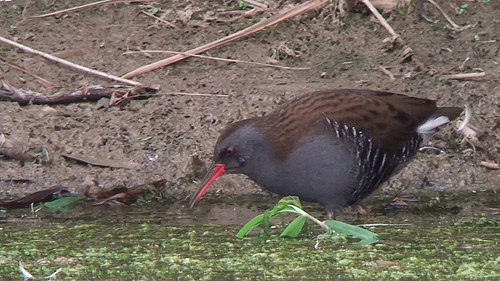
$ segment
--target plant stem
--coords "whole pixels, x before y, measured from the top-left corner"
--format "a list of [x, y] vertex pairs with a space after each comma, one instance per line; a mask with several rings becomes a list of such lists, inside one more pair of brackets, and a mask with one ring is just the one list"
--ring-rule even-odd
[[319, 225], [321, 227], [326, 230], [331, 230], [331, 228], [323, 222], [320, 221], [316, 218], [309, 214], [303, 210], [293, 205], [287, 205], [294, 209], [303, 216]]

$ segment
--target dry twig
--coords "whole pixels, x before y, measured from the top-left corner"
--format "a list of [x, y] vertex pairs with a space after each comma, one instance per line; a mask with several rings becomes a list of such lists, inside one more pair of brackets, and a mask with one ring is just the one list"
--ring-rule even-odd
[[499, 170], [500, 169], [500, 165], [496, 163], [492, 162], [482, 161], [480, 164], [480, 165], [489, 169], [495, 170]]
[[373, 14], [379, 21], [381, 25], [385, 27], [392, 36], [392, 41], [402, 43], [402, 39], [401, 38], [392, 28], [386, 21], [373, 5], [369, 0], [361, 0], [370, 10]]
[[7, 44], [18, 48], [25, 52], [35, 54], [40, 56], [48, 60], [77, 70], [85, 73], [95, 75], [104, 78], [132, 85], [137, 86], [141, 85], [141, 83], [134, 81], [122, 78], [112, 75], [99, 71], [90, 69], [76, 64], [60, 58], [51, 55], [28, 47], [2, 37], [0, 37], [0, 42], [3, 42]]
[[461, 31], [469, 27], [470, 26], [466, 26], [462, 27], [453, 22], [449, 16], [445, 13], [439, 5], [432, 0], [426, 0], [430, 3], [436, 7], [445, 18], [450, 24], [453, 28], [453, 29], [457, 31]]
[[161, 18], [157, 17], [156, 16], [152, 14], [142, 10], [141, 13], [142, 13], [159, 21], [166, 24], [171, 27], [175, 29], [180, 30], [180, 28], [173, 24]]
[[185, 52], [181, 55], [176, 55], [162, 60], [136, 69], [122, 76], [124, 78], [131, 78], [136, 76], [177, 62], [189, 57], [185, 55], [197, 54], [205, 52], [209, 50], [240, 39], [255, 33], [275, 24], [311, 10], [319, 8], [329, 2], [329, 0], [311, 0], [275, 15], [258, 23], [233, 34], [207, 44]]
[[30, 75], [38, 80], [38, 82], [44, 86], [49, 89], [53, 89], [53, 88], [57, 87], [55, 84], [37, 75], [29, 70], [26, 69], [16, 64], [10, 60], [1, 56], [0, 55], [0, 60], [4, 62], [12, 67]]
[[128, 54], [145, 53], [165, 53], [178, 54], [193, 57], [208, 59], [219, 61], [248, 64], [252, 65], [269, 67], [288, 70], [308, 70], [312, 68], [307, 68], [289, 67], [270, 64], [254, 62], [244, 61], [231, 59], [227, 59], [215, 57], [200, 55], [191, 54], [187, 54], [183, 52], [170, 51], [154, 50], [143, 50], [139, 51], [129, 51], [124, 53], [124, 55]]
[[100, 1], [79, 6], [54, 12], [46, 14], [35, 16], [28, 17], [24, 18], [23, 16], [23, 20], [18, 24], [23, 24], [25, 23], [33, 20], [45, 18], [73, 12], [88, 8], [97, 6], [105, 4], [116, 3], [123, 3], [144, 2], [150, 2], [154, 0], [102, 0], [104, 1]]
[[219, 15], [224, 15], [239, 14], [239, 16], [231, 18], [232, 19], [226, 20], [217, 19], [218, 22], [223, 23], [232, 23], [237, 21], [241, 19], [242, 18], [250, 18], [258, 14], [259, 13], [263, 12], [263, 10], [258, 8], [253, 8], [252, 10], [242, 11], [228, 11], [219, 13]]
[[264, 10], [267, 10], [267, 5], [263, 4], [253, 0], [245, 0], [245, 2], [247, 2], [250, 6]]
[[386, 68], [381, 65], [379, 65], [379, 69], [385, 74], [389, 76], [391, 80], [395, 80], [394, 74], [391, 72]]
[[460, 74], [444, 75], [438, 78], [441, 80], [464, 80], [480, 78], [485, 76], [487, 74], [484, 72], [481, 72], [477, 73], [466, 73]]
[[185, 96], [196, 96], [213, 97], [227, 97], [230, 95], [224, 94], [211, 94], [193, 93], [192, 93], [174, 92], [169, 92], [171, 93], [164, 93], [160, 95], [171, 95], [176, 96], [174, 95]]
[[157, 92], [159, 90], [152, 88], [136, 87], [132, 88], [128, 87], [114, 86], [105, 87], [98, 85], [90, 85], [69, 93], [59, 93], [47, 96], [37, 93], [25, 90], [17, 89], [9, 85], [4, 81], [0, 81], [0, 100], [7, 100], [13, 102], [17, 102], [21, 105], [36, 104], [46, 104], [50, 105], [57, 104], [66, 104], [87, 101], [97, 101], [102, 98], [111, 98], [112, 95], [119, 96], [126, 96], [130, 99], [143, 99], [148, 97]]

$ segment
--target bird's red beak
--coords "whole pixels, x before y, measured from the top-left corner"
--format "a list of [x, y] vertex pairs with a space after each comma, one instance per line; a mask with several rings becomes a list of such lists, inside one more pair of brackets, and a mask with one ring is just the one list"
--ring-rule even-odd
[[225, 165], [223, 164], [213, 164], [210, 168], [205, 177], [201, 185], [193, 196], [191, 200], [190, 207], [191, 208], [198, 202], [205, 193], [209, 186], [219, 177], [225, 172]]

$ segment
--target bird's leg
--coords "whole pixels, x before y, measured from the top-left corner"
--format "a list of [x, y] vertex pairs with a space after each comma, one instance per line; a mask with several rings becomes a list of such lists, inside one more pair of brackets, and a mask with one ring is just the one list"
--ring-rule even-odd
[[335, 217], [335, 212], [332, 210], [327, 210], [327, 213], [328, 219], [333, 220], [335, 220], [336, 216]]
[[353, 208], [357, 213], [357, 214], [365, 217], [370, 215], [370, 214], [361, 204], [357, 204], [353, 206]]

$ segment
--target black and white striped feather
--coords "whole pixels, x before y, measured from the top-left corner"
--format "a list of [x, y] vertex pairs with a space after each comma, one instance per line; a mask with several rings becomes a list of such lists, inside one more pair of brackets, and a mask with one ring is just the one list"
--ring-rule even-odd
[[390, 151], [386, 151], [378, 144], [370, 138], [369, 134], [353, 127], [350, 127], [340, 122], [327, 119], [328, 125], [337, 138], [345, 143], [350, 144], [355, 155], [358, 163], [356, 174], [358, 185], [353, 187], [352, 198], [348, 204], [351, 205], [355, 204], [373, 192], [385, 181], [393, 174], [401, 169], [407, 162], [413, 158], [422, 143], [423, 139], [419, 133], [415, 132], [413, 136], [399, 149]]

